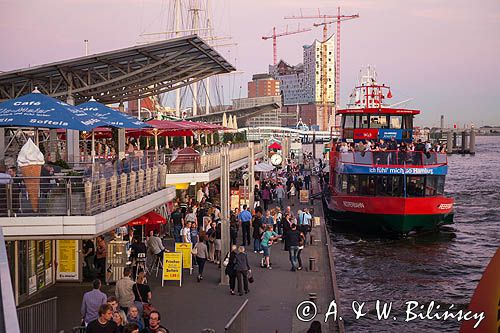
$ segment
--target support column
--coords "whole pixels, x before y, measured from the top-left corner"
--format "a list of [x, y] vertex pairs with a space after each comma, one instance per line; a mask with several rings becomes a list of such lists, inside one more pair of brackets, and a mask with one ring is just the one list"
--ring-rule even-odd
[[254, 143], [249, 141], [248, 146], [249, 150], [248, 165], [249, 170], [248, 173], [249, 177], [248, 181], [249, 195], [249, 204], [250, 210], [253, 210], [254, 204], [254, 197], [255, 177], [255, 173], [254, 169], [255, 165], [255, 152]]
[[[230, 163], [229, 150], [228, 146], [223, 146], [221, 150], [221, 201], [221, 240], [221, 258], [225, 258], [230, 249], [229, 244], [230, 239], [229, 228], [230, 205], [229, 201], [230, 193], [229, 174], [230, 170], [229, 161]], [[228, 279], [223, 265], [221, 265], [220, 278], [221, 276], [221, 285], [228, 285]]]
[[57, 131], [56, 129], [51, 129], [49, 132], [49, 142], [50, 160], [51, 162], [55, 162], [57, 159], [58, 146]]
[[[123, 128], [119, 128], [118, 131], [118, 151], [117, 153], [119, 160], [125, 158], [125, 140], [126, 142], [125, 133], [125, 129]], [[124, 105], [121, 101], [119, 105], [119, 110], [120, 112], [124, 112]]]
[[4, 128], [0, 128], [0, 163], [3, 164], [4, 164], [5, 160], [5, 130]]
[[453, 150], [453, 138], [452, 133], [450, 130], [447, 134], [447, 149], [446, 153], [448, 154], [452, 154]]
[[472, 155], [476, 154], [475, 153], [475, 136], [476, 136], [474, 128], [471, 128], [470, 132], [469, 149], [469, 153]]
[[[80, 158], [79, 143], [79, 130], [67, 130], [66, 135], [67, 158], [67, 163], [78, 163]], [[74, 99], [72, 95], [68, 95], [67, 98], [66, 103], [71, 104], [69, 105], [74, 105], [75, 103]]]
[[198, 90], [197, 92], [198, 87], [197, 86], [197, 82], [195, 82], [192, 84], [193, 94], [193, 100], [192, 111], [192, 115], [195, 116], [198, 114], [197, 109], [198, 105], [197, 104], [197, 96]]

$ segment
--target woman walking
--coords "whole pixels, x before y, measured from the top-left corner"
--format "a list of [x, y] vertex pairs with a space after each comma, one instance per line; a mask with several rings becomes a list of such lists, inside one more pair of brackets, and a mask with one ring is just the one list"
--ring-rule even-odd
[[280, 238], [282, 236], [280, 236], [274, 231], [273, 230], [273, 225], [269, 223], [266, 227], [267, 230], [263, 233], [261, 244], [261, 248], [263, 249], [265, 264], [268, 269], [272, 269], [271, 265], [270, 264], [270, 257], [271, 247], [274, 241]]
[[145, 275], [144, 271], [140, 271], [137, 277], [136, 284], [133, 285], [132, 290], [135, 297], [134, 302], [139, 312], [140, 316], [146, 319], [143, 313], [145, 304], [150, 304], [152, 296], [151, 290], [149, 286], [145, 284]]
[[235, 261], [236, 253], [237, 255], [238, 246], [234, 245], [232, 245], [230, 253], [228, 254], [227, 265], [225, 269], [226, 276], [227, 274], [229, 278], [230, 289], [230, 293], [231, 295], [235, 295], [236, 278]]
[[208, 251], [206, 244], [204, 242], [206, 236], [204, 232], [200, 232], [199, 239], [195, 246], [194, 246], [193, 250], [195, 253], [196, 257], [196, 261], [198, 265], [198, 269], [199, 275], [198, 273], [197, 281], [199, 282], [204, 279], [203, 278], [203, 274], [205, 262], [206, 262], [209, 254]]
[[243, 289], [245, 294], [249, 292], [248, 283], [248, 277], [249, 271], [251, 274], [250, 266], [249, 266], [247, 254], [245, 252], [245, 247], [239, 245], [238, 249], [238, 253], [235, 257], [234, 262], [238, 283], [238, 288], [239, 296], [243, 296]]

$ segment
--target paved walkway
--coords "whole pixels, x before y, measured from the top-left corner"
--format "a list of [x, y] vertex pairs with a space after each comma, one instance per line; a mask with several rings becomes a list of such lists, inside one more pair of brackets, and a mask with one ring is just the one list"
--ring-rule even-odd
[[[321, 309], [321, 304], [329, 304], [333, 296], [329, 263], [327, 255], [326, 238], [323, 225], [312, 230], [313, 238], [317, 240], [313, 246], [308, 245], [303, 251], [302, 256], [304, 267], [308, 266], [308, 257], [316, 257], [318, 271], [312, 272], [306, 270], [291, 272], [288, 252], [283, 251], [283, 244], [273, 245], [271, 256], [273, 270], [264, 269], [259, 267], [261, 255], [253, 253], [252, 249], [247, 250], [255, 281], [250, 287], [250, 293], [244, 296], [230, 295], [228, 286], [219, 286], [220, 274], [215, 264], [207, 263], [204, 274], [204, 280], [200, 283], [196, 282], [197, 270], [191, 275], [185, 269], [182, 287], [170, 280], [162, 289], [160, 274], [149, 278], [149, 283], [152, 289], [154, 306], [158, 308], [162, 315], [162, 324], [169, 329], [171, 333], [196, 333], [205, 328], [211, 328], [224, 333], [224, 326], [247, 297], [248, 299], [248, 332], [271, 333], [305, 332], [309, 325], [298, 320], [295, 314], [297, 304], [307, 299], [311, 292], [317, 293], [322, 315], [326, 309]], [[37, 297], [37, 300], [58, 296], [58, 329], [67, 331], [78, 324], [80, 316], [79, 311], [83, 293], [91, 289], [90, 285], [58, 283], [56, 287], [50, 288]], [[320, 200], [316, 200], [313, 206], [315, 214], [320, 217], [323, 224], [323, 214]], [[103, 286], [103, 291], [109, 295], [114, 295], [114, 286]], [[300, 208], [311, 207], [310, 204], [299, 205], [297, 201], [292, 209], [295, 213]], [[330, 332], [334, 329], [324, 326], [325, 331]]]

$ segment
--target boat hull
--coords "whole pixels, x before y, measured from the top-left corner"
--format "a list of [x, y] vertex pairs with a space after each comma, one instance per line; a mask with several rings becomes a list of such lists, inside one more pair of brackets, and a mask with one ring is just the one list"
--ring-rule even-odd
[[420, 198], [365, 197], [349, 196], [334, 196], [328, 201], [328, 218], [334, 222], [351, 226], [357, 230], [367, 232], [382, 232], [404, 234], [414, 231], [421, 232], [434, 230], [443, 225], [453, 224], [453, 199], [444, 197]]

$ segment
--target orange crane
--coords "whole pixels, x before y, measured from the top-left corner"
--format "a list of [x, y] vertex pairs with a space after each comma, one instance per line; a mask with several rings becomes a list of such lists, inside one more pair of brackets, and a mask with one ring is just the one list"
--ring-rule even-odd
[[[336, 111], [340, 105], [340, 22], [357, 18], [359, 18], [359, 14], [351, 15], [341, 15], [340, 7], [338, 7], [337, 15], [329, 15], [321, 14], [319, 10], [317, 15], [304, 15], [301, 12], [301, 16], [288, 16], [284, 19], [323, 19], [323, 23], [315, 23], [314, 26], [323, 26], [323, 39], [322, 62], [322, 101], [323, 117], [322, 126], [324, 130], [330, 129], [329, 121], [330, 115], [328, 111], [327, 86], [327, 47], [326, 43], [328, 36], [328, 30], [327, 26], [330, 24], [337, 23], [336, 49], [335, 52], [335, 78], [334, 82], [335, 92], [334, 109], [332, 117], [335, 120]], [[327, 19], [336, 19], [332, 21], [327, 21]], [[334, 121], [334, 126], [337, 127], [337, 125]]]
[[303, 32], [310, 31], [313, 29], [309, 28], [300, 29], [293, 31], [288, 32], [288, 26], [285, 31], [280, 33], [276, 33], [276, 27], [273, 27], [273, 32], [271, 36], [263, 36], [262, 39], [264, 40], [273, 39], [273, 65], [277, 65], [277, 38], [280, 37], [288, 35], [297, 34]]

